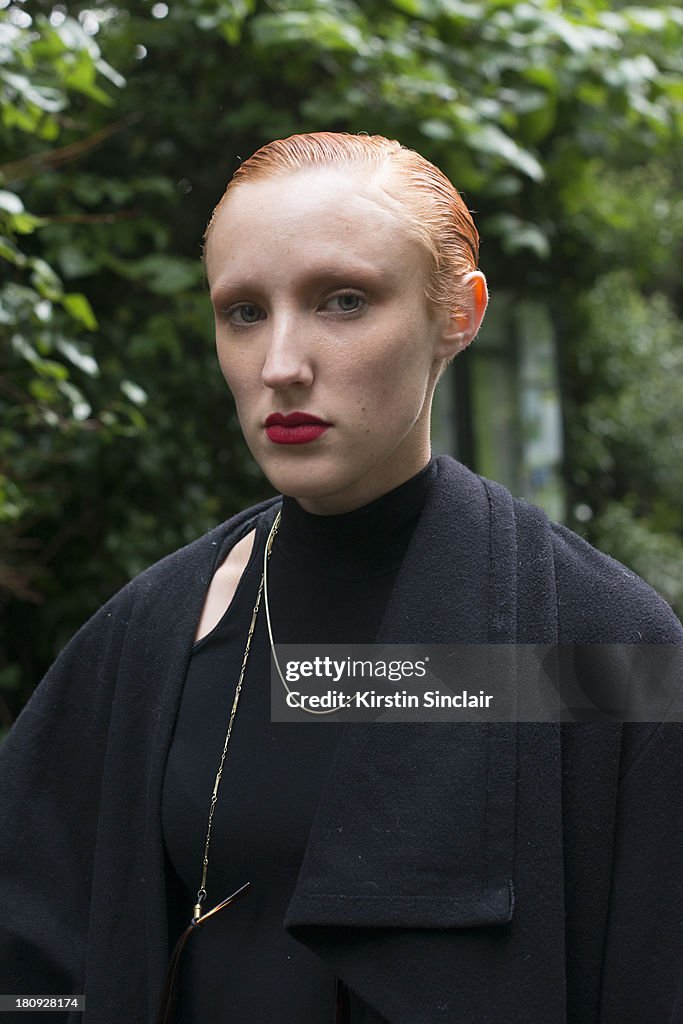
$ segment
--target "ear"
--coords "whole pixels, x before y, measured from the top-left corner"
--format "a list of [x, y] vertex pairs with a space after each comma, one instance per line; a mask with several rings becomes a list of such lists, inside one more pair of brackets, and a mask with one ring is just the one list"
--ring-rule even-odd
[[444, 323], [435, 354], [437, 358], [449, 360], [469, 345], [478, 332], [488, 303], [488, 291], [485, 277], [481, 271], [475, 270], [465, 275], [461, 281], [462, 290], [465, 297], [466, 308], [455, 312], [444, 310]]

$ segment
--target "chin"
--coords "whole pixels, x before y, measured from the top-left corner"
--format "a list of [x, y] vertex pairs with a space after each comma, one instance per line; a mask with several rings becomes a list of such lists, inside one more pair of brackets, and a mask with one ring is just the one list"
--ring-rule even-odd
[[305, 470], [300, 473], [277, 471], [266, 475], [272, 486], [283, 495], [298, 499], [310, 499], [330, 497], [345, 489], [349, 484], [341, 480], [332, 478]]
[[291, 465], [285, 466], [278, 460], [263, 460], [260, 464], [262, 471], [274, 489], [286, 496], [303, 501], [334, 499], [335, 495], [344, 493], [358, 482], [358, 477], [341, 471], [340, 467], [327, 467], [308, 458], [302, 460], [299, 466]]

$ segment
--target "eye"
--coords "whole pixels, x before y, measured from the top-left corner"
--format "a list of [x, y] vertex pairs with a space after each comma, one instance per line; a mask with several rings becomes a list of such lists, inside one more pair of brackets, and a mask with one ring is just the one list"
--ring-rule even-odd
[[367, 302], [364, 296], [355, 292], [344, 292], [333, 296], [325, 302], [325, 308], [332, 307], [334, 312], [349, 313], [359, 312]]
[[254, 324], [265, 317], [264, 311], [257, 305], [250, 303], [240, 303], [231, 306], [224, 310], [224, 314], [231, 325], [239, 327]]

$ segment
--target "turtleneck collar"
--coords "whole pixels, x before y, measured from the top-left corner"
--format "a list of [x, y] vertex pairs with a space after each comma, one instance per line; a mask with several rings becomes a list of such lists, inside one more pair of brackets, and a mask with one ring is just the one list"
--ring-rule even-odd
[[294, 498], [284, 496], [276, 547], [279, 554], [292, 564], [318, 576], [350, 580], [369, 580], [396, 571], [401, 564], [431, 486], [437, 474], [437, 465], [433, 457], [424, 468], [407, 481], [367, 505], [347, 513], [332, 515], [318, 515], [305, 511]]

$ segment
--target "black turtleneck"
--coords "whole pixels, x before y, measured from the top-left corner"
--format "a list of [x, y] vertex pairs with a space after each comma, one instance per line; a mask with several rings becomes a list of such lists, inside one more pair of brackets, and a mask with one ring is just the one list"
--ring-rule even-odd
[[[214, 816], [207, 882], [207, 910], [249, 880], [254, 890], [193, 933], [182, 957], [177, 1024], [266, 1024], [288, 1024], [300, 1020], [312, 1024], [332, 1024], [334, 979], [324, 963], [285, 933], [282, 921], [296, 882], [310, 828], [344, 727], [332, 715], [312, 718], [310, 723], [270, 723], [270, 651], [262, 606], [257, 623]], [[284, 497], [281, 522], [268, 566], [269, 597], [274, 643], [373, 643], [399, 569], [437, 469], [433, 459], [418, 475], [370, 504], [346, 514], [323, 516], [307, 513], [293, 498]], [[257, 523], [253, 550], [232, 602], [218, 625], [193, 648], [166, 769], [163, 796], [163, 826], [168, 868], [169, 934], [171, 947], [190, 918], [200, 880], [209, 805], [261, 572], [268, 527], [263, 516]], [[362, 1006], [352, 998], [353, 1023], [362, 1019]]]

